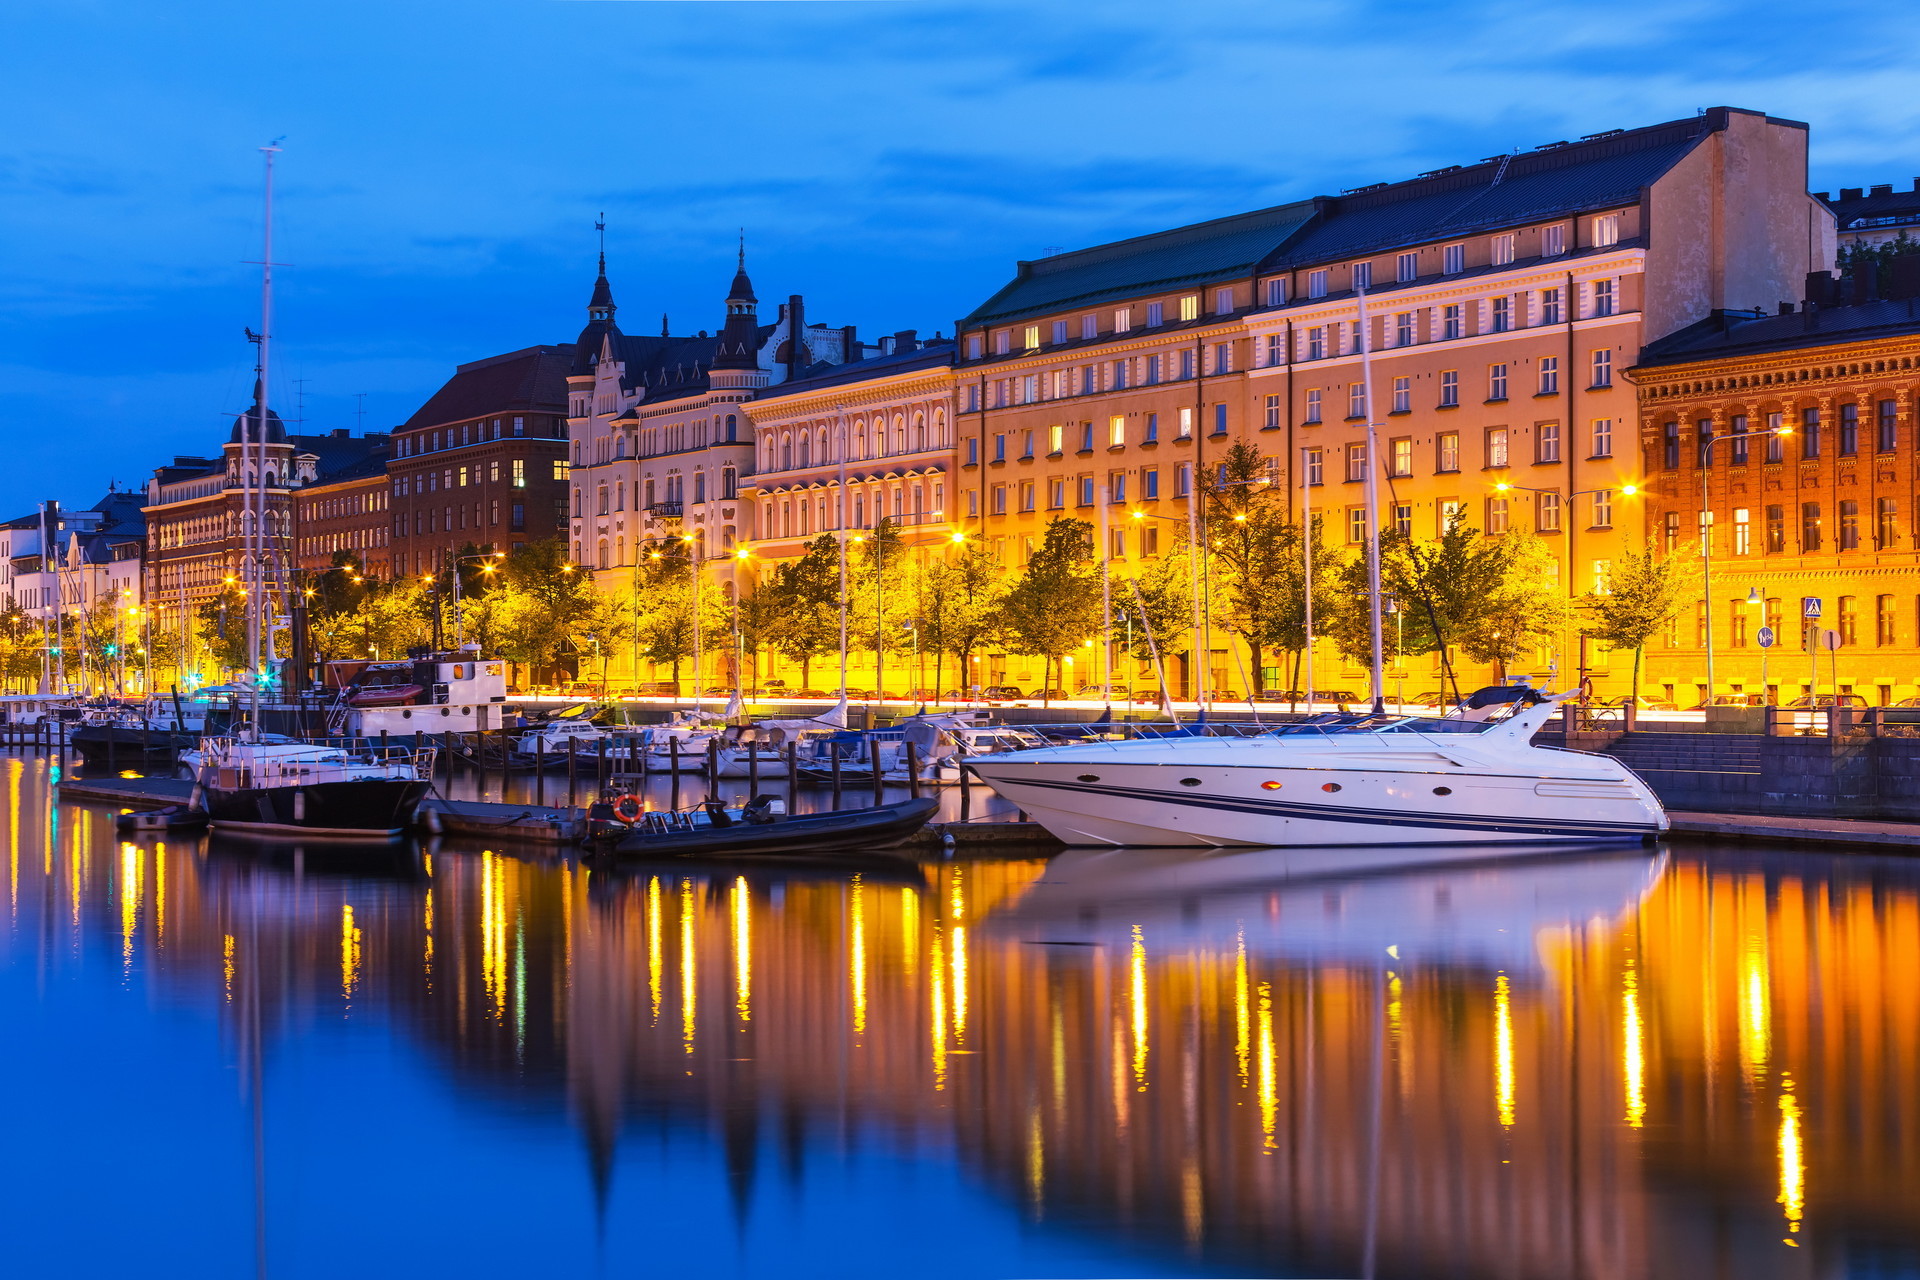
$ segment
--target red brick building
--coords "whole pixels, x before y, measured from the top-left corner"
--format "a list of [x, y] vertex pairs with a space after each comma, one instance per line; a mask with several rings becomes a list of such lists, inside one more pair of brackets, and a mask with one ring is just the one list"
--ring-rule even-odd
[[532, 347], [459, 366], [454, 376], [395, 433], [393, 454], [387, 465], [392, 568], [395, 575], [445, 572], [448, 559], [466, 544], [509, 551], [565, 531], [567, 519], [567, 376], [574, 354], [572, 344]]

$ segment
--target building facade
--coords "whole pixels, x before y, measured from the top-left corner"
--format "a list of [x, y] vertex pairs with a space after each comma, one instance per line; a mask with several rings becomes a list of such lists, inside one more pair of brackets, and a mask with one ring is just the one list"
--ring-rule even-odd
[[299, 570], [308, 577], [332, 570], [346, 559], [365, 575], [383, 579], [396, 576], [392, 539], [395, 522], [391, 514], [392, 485], [388, 475], [388, 449], [384, 443], [360, 462], [295, 492], [294, 500], [294, 551]]
[[564, 533], [567, 471], [566, 378], [572, 350], [555, 345], [532, 347], [464, 364], [395, 434], [388, 470], [391, 569], [395, 576], [442, 574], [463, 548], [510, 551]]
[[1920, 240], [1920, 178], [1915, 178], [1911, 189], [1895, 191], [1892, 184], [1880, 184], [1865, 188], [1841, 188], [1836, 199], [1825, 192], [1815, 193], [1825, 203], [1836, 219], [1838, 248], [1842, 250], [1888, 244], [1901, 240]]
[[[1853, 693], [1881, 706], [1920, 695], [1920, 450], [1916, 450], [1916, 409], [1920, 407], [1920, 322], [1911, 297], [1828, 308], [1802, 305], [1783, 314], [1723, 313], [1650, 346], [1631, 375], [1638, 389], [1640, 458], [1646, 479], [1648, 541], [1656, 550], [1685, 557], [1705, 576], [1701, 601], [1647, 645], [1646, 683], [1684, 707], [1714, 695], [1761, 695], [1776, 706], [1810, 693]], [[1821, 631], [1837, 632], [1841, 647], [1829, 653], [1819, 644]], [[1775, 644], [1763, 648], [1761, 628], [1770, 628]], [[1807, 618], [1806, 599], [1818, 602], [1818, 617]]]
[[295, 491], [364, 466], [389, 448], [389, 438], [384, 432], [355, 436], [343, 429], [322, 435], [289, 435], [277, 413], [262, 406], [258, 385], [253, 406], [238, 417], [219, 458], [178, 457], [155, 471], [146, 488], [143, 512], [147, 528], [146, 594], [154, 625], [177, 639], [184, 666], [193, 664], [198, 650], [195, 628], [196, 611], [241, 578], [248, 530], [244, 496], [248, 451], [258, 449], [259, 483], [265, 502], [262, 529], [267, 555], [269, 589], [285, 591], [298, 567], [294, 537]]
[[[1638, 473], [1632, 393], [1618, 377], [1644, 344], [1730, 304], [1772, 306], [1833, 259], [1832, 219], [1805, 190], [1806, 127], [1747, 111], [1717, 108], [1694, 118], [1564, 143], [1024, 264], [1013, 281], [962, 321], [959, 365], [966, 509], [1018, 564], [1048, 517], [1068, 513], [1106, 524], [1110, 559], [1143, 558], [1183, 536], [1194, 485], [1235, 440], [1253, 442], [1296, 502], [1306, 484], [1329, 541], [1355, 551], [1380, 524], [1429, 539], [1456, 515], [1489, 536], [1529, 529], [1552, 543], [1561, 588], [1573, 598], [1603, 582], [1622, 535], [1640, 520], [1623, 495]], [[1572, 629], [1554, 646], [1515, 665], [1591, 675]], [[1244, 680], [1221, 638], [1208, 637], [1207, 688], [1239, 688]], [[1381, 510], [1368, 512], [1363, 491], [1374, 467]], [[1405, 677], [1426, 684], [1438, 671], [1417, 658]], [[1381, 457], [1366, 457], [1370, 420]], [[1365, 672], [1333, 663], [1347, 683]]]

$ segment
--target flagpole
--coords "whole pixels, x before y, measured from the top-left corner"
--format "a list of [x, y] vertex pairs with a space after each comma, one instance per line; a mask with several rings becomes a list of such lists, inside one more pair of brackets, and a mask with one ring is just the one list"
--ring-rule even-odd
[[1356, 289], [1359, 319], [1363, 406], [1366, 417], [1365, 460], [1366, 544], [1371, 664], [1370, 674], [1373, 711], [1376, 715], [1384, 712], [1384, 689], [1382, 587], [1378, 518], [1378, 488], [1377, 423], [1371, 376], [1371, 336], [1365, 287]]

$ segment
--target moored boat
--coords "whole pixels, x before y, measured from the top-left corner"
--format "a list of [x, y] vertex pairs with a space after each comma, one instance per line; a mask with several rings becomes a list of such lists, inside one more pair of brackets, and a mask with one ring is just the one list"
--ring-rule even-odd
[[396, 838], [414, 824], [418, 807], [431, 789], [433, 750], [387, 754], [296, 742], [267, 742], [235, 738], [207, 740], [202, 746], [195, 798], [217, 831], [347, 840]]
[[869, 808], [800, 815], [784, 814], [780, 800], [771, 796], [756, 796], [744, 806], [731, 809], [716, 801], [682, 811], [645, 813], [613, 846], [612, 852], [619, 857], [720, 856], [759, 855], [770, 856], [880, 850], [900, 844], [924, 827], [939, 806], [934, 799], [920, 799]]
[[1658, 798], [1627, 766], [1609, 756], [1532, 746], [1532, 737], [1570, 694], [1546, 695], [1525, 686], [1481, 690], [1454, 716], [1360, 715], [1323, 717], [1251, 737], [1185, 736], [1087, 743], [986, 756], [968, 763], [975, 773], [1068, 845], [1178, 847], [1564, 842], [1647, 838], [1666, 830], [1667, 818]]

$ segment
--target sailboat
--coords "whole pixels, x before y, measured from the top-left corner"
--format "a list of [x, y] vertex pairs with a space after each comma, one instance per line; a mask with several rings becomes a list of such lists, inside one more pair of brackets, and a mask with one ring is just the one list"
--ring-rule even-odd
[[262, 285], [262, 328], [258, 335], [255, 404], [237, 420], [233, 440], [240, 445], [238, 468], [242, 492], [243, 566], [247, 597], [247, 629], [250, 669], [249, 718], [228, 735], [202, 739], [191, 808], [204, 809], [214, 829], [259, 834], [282, 834], [325, 839], [387, 839], [400, 835], [414, 823], [416, 811], [431, 787], [433, 751], [374, 751], [270, 739], [259, 731], [264, 636], [269, 625], [268, 600], [278, 584], [279, 542], [268, 530], [270, 500], [266, 483], [270, 437], [285, 430], [267, 405], [272, 305], [272, 181], [275, 146], [265, 152], [265, 234]]

